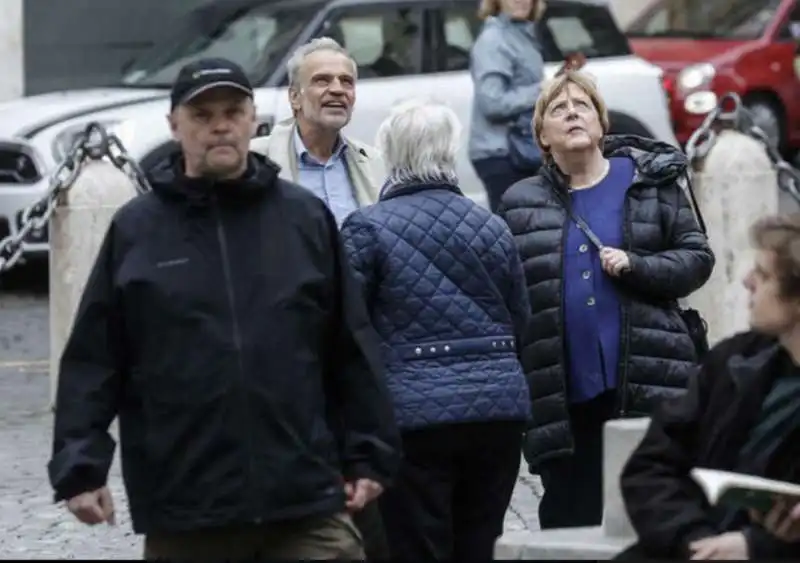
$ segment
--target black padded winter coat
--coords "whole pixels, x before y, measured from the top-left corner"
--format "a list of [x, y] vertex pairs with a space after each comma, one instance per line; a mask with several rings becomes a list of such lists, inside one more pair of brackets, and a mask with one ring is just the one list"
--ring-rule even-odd
[[[711, 275], [715, 259], [686, 194], [688, 161], [683, 153], [671, 145], [635, 136], [611, 136], [606, 139], [604, 152], [607, 157], [628, 156], [634, 160], [636, 172], [627, 194], [624, 215], [624, 250], [629, 253], [631, 269], [618, 279], [623, 301], [618, 403], [618, 416], [648, 415], [658, 401], [685, 392], [689, 377], [698, 370], [695, 348], [680, 314], [677, 301], [701, 287]], [[568, 199], [567, 180], [554, 165], [545, 165], [538, 175], [514, 184], [504, 195], [499, 212], [510, 226], [523, 262], [532, 311], [532, 324], [522, 352], [522, 360], [531, 391], [533, 422], [526, 436], [524, 453], [533, 470], [543, 461], [572, 453], [574, 445], [569, 423], [563, 309], [562, 305], [563, 277], [562, 251], [570, 219], [553, 190], [558, 190]]]

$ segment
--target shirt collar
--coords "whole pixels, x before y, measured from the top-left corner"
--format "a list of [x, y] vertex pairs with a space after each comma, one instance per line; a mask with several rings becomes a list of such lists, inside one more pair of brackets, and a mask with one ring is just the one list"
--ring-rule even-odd
[[[296, 125], [293, 130], [294, 138], [294, 142], [296, 153], [298, 160], [302, 159], [304, 155], [309, 154], [308, 150], [304, 144], [300, 135], [299, 134], [299, 130]], [[336, 145], [332, 154], [332, 158], [341, 158], [347, 147], [347, 143], [340, 134], [337, 138]]]

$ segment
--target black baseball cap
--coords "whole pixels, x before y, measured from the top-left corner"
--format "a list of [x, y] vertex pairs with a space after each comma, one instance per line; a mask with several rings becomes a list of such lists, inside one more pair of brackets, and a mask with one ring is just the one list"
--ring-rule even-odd
[[232, 61], [222, 58], [207, 58], [195, 61], [184, 66], [178, 74], [171, 91], [171, 103], [172, 109], [186, 103], [199, 94], [214, 88], [225, 87], [237, 89], [252, 97], [253, 89], [249, 79], [243, 69]]

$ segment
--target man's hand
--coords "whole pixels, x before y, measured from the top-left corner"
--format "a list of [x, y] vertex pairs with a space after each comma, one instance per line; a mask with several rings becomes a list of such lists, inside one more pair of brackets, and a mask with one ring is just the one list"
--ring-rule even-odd
[[115, 525], [115, 515], [113, 501], [111, 494], [108, 488], [105, 486], [99, 489], [78, 495], [70, 499], [67, 503], [67, 508], [77, 519], [86, 524], [93, 525], [105, 522], [112, 526]]
[[346, 508], [351, 512], [356, 512], [361, 510], [370, 502], [378, 497], [383, 491], [383, 487], [378, 483], [369, 479], [359, 479], [352, 483], [349, 482], [345, 484], [345, 492], [347, 497], [346, 504]]
[[703, 539], [691, 543], [689, 547], [692, 553], [691, 560], [749, 560], [749, 551], [746, 539], [742, 532], [729, 532]]
[[758, 523], [771, 534], [783, 541], [791, 543], [796, 542], [800, 542], [800, 504], [795, 499], [791, 499], [784, 497], [778, 497], [777, 501], [766, 515], [755, 511], [750, 511], [751, 520]]
[[622, 250], [609, 247], [605, 247], [600, 250], [599, 255], [601, 259], [602, 269], [608, 274], [612, 276], [617, 277], [626, 271], [630, 269], [630, 261], [626, 252]]

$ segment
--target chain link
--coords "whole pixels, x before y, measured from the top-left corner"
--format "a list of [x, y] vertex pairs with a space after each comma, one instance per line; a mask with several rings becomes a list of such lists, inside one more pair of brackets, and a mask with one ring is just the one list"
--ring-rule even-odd
[[[783, 159], [778, 149], [761, 128], [756, 125], [752, 113], [744, 106], [740, 97], [736, 93], [730, 92], [720, 98], [717, 105], [706, 117], [698, 129], [692, 134], [687, 142], [685, 150], [686, 154], [693, 166], [706, 157], [718, 138], [718, 129], [723, 128], [733, 129], [754, 139], [761, 143], [776, 172], [778, 187], [791, 195], [796, 202], [800, 205], [800, 172]], [[724, 109], [729, 105], [733, 107], [728, 110]]]
[[109, 133], [98, 123], [90, 123], [76, 139], [71, 149], [65, 158], [50, 175], [48, 192], [40, 199], [22, 212], [19, 231], [0, 240], [0, 274], [14, 267], [23, 255], [24, 242], [31, 233], [48, 227], [50, 219], [58, 207], [60, 198], [72, 188], [87, 162], [92, 161], [108, 160], [130, 178], [138, 193], [144, 193], [151, 189], [144, 173], [138, 164], [127, 152], [118, 137]]

